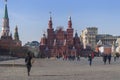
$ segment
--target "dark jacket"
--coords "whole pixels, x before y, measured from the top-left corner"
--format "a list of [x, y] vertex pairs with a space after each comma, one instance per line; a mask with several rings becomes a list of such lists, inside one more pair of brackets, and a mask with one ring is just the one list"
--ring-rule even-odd
[[25, 59], [25, 61], [26, 65], [31, 66], [33, 65], [31, 63], [32, 57], [28, 55]]

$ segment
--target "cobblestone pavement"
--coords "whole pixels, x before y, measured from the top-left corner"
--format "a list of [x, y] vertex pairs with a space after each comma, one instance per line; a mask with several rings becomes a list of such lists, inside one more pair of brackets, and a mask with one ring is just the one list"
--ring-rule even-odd
[[81, 58], [81, 60], [79, 61], [64, 61], [61, 59], [58, 60], [54, 59], [36, 59], [31, 71], [31, 74], [28, 78], [26, 71], [27, 71], [24, 63], [24, 59], [11, 60], [7, 61], [1, 61], [0, 64], [0, 80], [120, 80], [120, 60], [116, 61], [117, 62], [112, 61], [111, 64], [108, 64], [104, 65], [102, 61], [102, 58], [98, 57], [100, 58], [94, 58], [92, 66], [89, 66], [87, 58]]

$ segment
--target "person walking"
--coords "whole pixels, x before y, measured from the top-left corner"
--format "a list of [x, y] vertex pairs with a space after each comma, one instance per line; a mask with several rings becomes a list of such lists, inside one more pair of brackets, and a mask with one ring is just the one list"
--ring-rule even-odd
[[107, 58], [107, 54], [103, 53], [103, 60], [104, 64], [106, 64]]
[[25, 56], [25, 61], [27, 69], [28, 76], [30, 76], [30, 73], [32, 65], [32, 56], [30, 52], [28, 52], [26, 58]]
[[111, 62], [111, 54], [112, 53], [108, 54], [108, 59], [110, 65]]
[[88, 56], [89, 65], [91, 66], [92, 64], [92, 55], [90, 53]]

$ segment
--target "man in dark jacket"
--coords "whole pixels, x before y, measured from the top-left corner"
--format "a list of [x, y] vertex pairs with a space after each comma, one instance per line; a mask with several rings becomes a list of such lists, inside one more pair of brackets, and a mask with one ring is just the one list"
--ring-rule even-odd
[[112, 53], [108, 54], [108, 59], [110, 65], [111, 62], [111, 54]]
[[32, 57], [30, 53], [31, 52], [28, 52], [26, 57], [25, 60], [26, 65], [28, 74], [28, 76], [30, 76], [30, 72], [32, 65], [31, 61], [32, 63], [31, 59], [32, 61]]
[[105, 53], [103, 53], [103, 59], [105, 65], [107, 61], [107, 54]]
[[89, 54], [88, 57], [89, 64], [91, 67], [92, 63], [92, 54]]

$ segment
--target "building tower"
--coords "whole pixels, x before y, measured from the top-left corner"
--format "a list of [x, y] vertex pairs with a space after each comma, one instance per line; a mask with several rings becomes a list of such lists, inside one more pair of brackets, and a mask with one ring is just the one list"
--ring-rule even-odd
[[80, 54], [82, 47], [80, 39], [78, 36], [78, 35], [77, 31], [76, 31], [74, 39], [74, 46], [76, 50], [76, 56], [80, 56]]
[[2, 27], [2, 31], [1, 35], [2, 33], [1, 37], [8, 37], [9, 35], [10, 30], [9, 25], [9, 20], [7, 7], [7, 0], [5, 0], [5, 11], [3, 19]]
[[70, 16], [68, 22], [67, 35], [67, 44], [70, 46], [74, 45], [73, 44], [73, 34], [72, 21]]
[[19, 39], [18, 28], [16, 24], [14, 36], [14, 40], [19, 41]]
[[46, 46], [47, 44], [47, 39], [45, 34], [44, 32], [42, 39], [41, 37], [41, 41], [40, 44]]
[[7, 5], [7, 0], [5, 0], [5, 8], [4, 12], [5, 10], [2, 24], [1, 34], [0, 43], [0, 50], [1, 54], [0, 55], [2, 54], [3, 55], [11, 55], [12, 53], [13, 51], [14, 53], [15, 48], [19, 48], [18, 47], [20, 48], [22, 45], [21, 40], [20, 42], [18, 34], [18, 30], [16, 27], [16, 33], [15, 31], [16, 35], [16, 39], [15, 37], [16, 40], [13, 40], [12, 36], [12, 32], [10, 33], [9, 21], [8, 12], [7, 8], [8, 10]]
[[86, 29], [82, 30], [81, 36], [82, 38], [83, 46], [84, 44], [84, 49], [85, 49], [89, 46], [90, 47], [94, 50], [95, 50], [96, 44], [96, 36], [98, 33], [98, 28], [96, 27], [87, 27]]
[[74, 39], [74, 43], [75, 47], [78, 47], [80, 44], [80, 38], [78, 37], [78, 33], [76, 31]]
[[52, 26], [53, 26], [51, 14], [50, 13], [50, 18], [48, 23], [47, 36], [48, 39], [47, 44], [49, 49], [51, 49], [54, 42], [54, 30]]
[[40, 47], [41, 57], [46, 57], [45, 53], [46, 54], [45, 48], [46, 49], [47, 49], [47, 45], [46, 47], [47, 43], [47, 39], [45, 34], [44, 32], [43, 36], [40, 41]]

